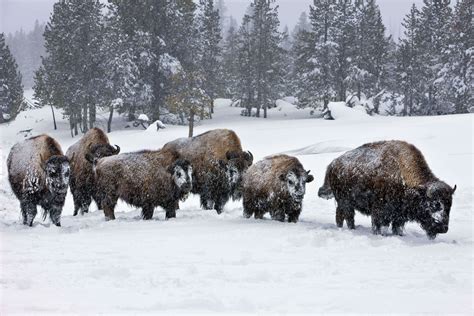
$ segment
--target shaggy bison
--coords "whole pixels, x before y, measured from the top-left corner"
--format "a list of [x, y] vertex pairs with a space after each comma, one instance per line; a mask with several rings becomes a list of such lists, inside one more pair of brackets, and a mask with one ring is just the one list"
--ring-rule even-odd
[[95, 180], [100, 209], [104, 209], [106, 220], [115, 219], [114, 209], [119, 198], [131, 205], [142, 208], [142, 217], [147, 220], [152, 219], [155, 207], [160, 206], [166, 210], [166, 219], [176, 217], [176, 211], [179, 207], [179, 200], [184, 198], [191, 191], [192, 181], [192, 169], [190, 164], [187, 160], [181, 159], [177, 152], [168, 150], [161, 150], [157, 151], [143, 151], [107, 157], [98, 160], [95, 170]]
[[93, 164], [94, 160], [104, 157], [118, 154], [121, 151], [119, 146], [114, 147], [110, 145], [107, 135], [100, 128], [92, 128], [77, 142], [67, 149], [66, 154], [70, 161], [71, 169], [70, 186], [74, 202], [74, 216], [77, 216], [79, 209], [81, 215], [88, 212], [92, 199], [97, 203], [94, 179]]
[[380, 234], [382, 226], [392, 225], [392, 230], [394, 234], [402, 235], [404, 224], [409, 221], [419, 222], [430, 238], [435, 238], [438, 233], [447, 233], [453, 193], [457, 189], [451, 187], [434, 176], [427, 164], [421, 152], [414, 146], [402, 141], [384, 141], [366, 144], [346, 153], [336, 159], [328, 166], [324, 185], [319, 189], [318, 196], [328, 199], [334, 197], [337, 203], [336, 222], [338, 227], [342, 227], [344, 219], [350, 229], [354, 229], [354, 209], [366, 215], [371, 215], [373, 234]]
[[201, 206], [205, 209], [215, 209], [219, 215], [223, 211], [224, 206], [231, 197], [235, 200], [240, 199], [241, 195], [241, 179], [243, 172], [253, 163], [253, 157], [251, 153], [242, 151], [240, 140], [234, 131], [223, 129], [213, 130], [191, 138], [183, 138], [167, 143], [163, 148], [165, 149], [178, 151], [184, 158], [190, 161], [193, 167], [193, 186], [192, 193], [200, 195]]
[[284, 221], [287, 214], [289, 222], [297, 222], [302, 209], [302, 202], [305, 193], [306, 183], [312, 182], [315, 178], [307, 172], [297, 158], [285, 155], [277, 155], [268, 157], [251, 166], [243, 176], [243, 195], [244, 217], [249, 218], [253, 215], [257, 219], [262, 219], [265, 212], [270, 212], [272, 219], [280, 221]]
[[61, 226], [60, 222], [62, 209], [63, 208], [68, 187], [70, 172], [69, 161], [67, 157], [63, 155], [60, 145], [52, 138], [46, 135], [40, 135], [26, 140], [13, 146], [8, 157], [7, 161], [9, 180], [10, 184], [15, 195], [20, 201], [22, 216], [24, 225], [32, 226], [35, 217], [37, 213], [37, 204], [43, 208], [43, 219], [45, 219], [48, 213], [52, 222], [57, 226]]

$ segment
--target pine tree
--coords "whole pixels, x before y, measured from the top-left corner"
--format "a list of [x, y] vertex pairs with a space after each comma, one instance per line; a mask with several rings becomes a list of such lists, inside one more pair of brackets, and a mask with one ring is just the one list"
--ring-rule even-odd
[[[253, 26], [250, 14], [245, 14], [242, 24], [239, 30], [238, 39], [238, 56], [237, 87], [236, 89], [234, 99], [240, 100], [240, 106], [247, 108], [247, 115], [251, 116], [255, 101], [256, 89], [256, 71], [255, 67], [256, 45], [254, 37], [252, 35]], [[248, 10], [251, 11], [252, 7]]]
[[336, 23], [336, 4], [330, 0], [315, 0], [314, 6], [310, 6], [310, 12], [311, 30], [308, 32], [303, 30], [299, 32], [295, 41], [295, 51], [298, 57], [295, 62], [296, 79], [300, 86], [298, 95], [301, 106], [326, 109], [329, 102], [336, 98], [336, 83], [337, 57], [336, 53], [339, 46], [336, 46], [335, 38], [337, 26]]
[[333, 33], [331, 37], [335, 45], [335, 70], [334, 77], [335, 89], [337, 93], [337, 99], [340, 101], [346, 101], [347, 93], [349, 87], [349, 83], [355, 81], [354, 74], [351, 70], [355, 57], [355, 37], [356, 25], [355, 6], [351, 0], [336, 1], [334, 13], [334, 24]]
[[456, 3], [455, 12], [450, 27], [450, 33], [448, 37], [448, 46], [442, 51], [444, 64], [438, 74], [437, 82], [435, 83], [440, 91], [442, 103], [449, 105], [457, 113], [466, 113], [474, 110], [474, 100], [472, 92], [474, 73], [474, 38], [472, 28], [472, 10], [474, 4], [472, 0], [461, 0]]
[[452, 16], [452, 10], [450, 6], [450, 0], [424, 0], [424, 5], [421, 10], [420, 15], [420, 29], [421, 51], [423, 63], [422, 71], [424, 87], [423, 109], [421, 113], [429, 115], [447, 113], [454, 111], [454, 109], [445, 106], [440, 99], [440, 92], [437, 86], [438, 74], [444, 64], [442, 52], [448, 47], [448, 38], [451, 36], [449, 27]]
[[230, 98], [235, 97], [238, 93], [239, 66], [237, 62], [239, 59], [239, 48], [238, 27], [236, 22], [231, 16], [230, 20], [229, 25], [223, 45], [222, 58], [221, 65], [220, 69], [222, 73], [221, 72], [220, 78], [222, 78], [223, 86], [223, 92], [225, 97]]
[[21, 81], [21, 75], [18, 69], [18, 67], [8, 47], [5, 42], [5, 35], [0, 32], [0, 123], [6, 122], [15, 119], [23, 104], [23, 87]]
[[420, 12], [413, 3], [409, 14], [405, 18], [403, 24], [405, 30], [404, 37], [400, 42], [399, 48], [397, 54], [397, 74], [398, 90], [403, 96], [404, 109], [402, 115], [413, 115], [420, 114], [421, 101], [424, 91], [421, 66], [422, 67], [423, 62], [420, 26], [421, 28]]
[[[38, 99], [44, 103], [50, 103], [62, 109], [65, 116], [69, 117], [71, 133], [77, 135], [79, 126], [84, 133], [95, 124], [96, 107], [101, 105], [102, 99], [100, 87], [104, 84], [103, 65], [104, 56], [102, 51], [103, 21], [101, 11], [103, 6], [99, 1], [91, 0], [84, 1], [76, 0], [63, 0], [54, 5], [53, 13], [44, 33], [47, 56], [43, 58], [41, 71], [37, 73], [36, 79], [42, 83], [35, 86], [35, 93]], [[40, 88], [47, 91], [39, 91]]]
[[221, 34], [219, 13], [214, 7], [214, 0], [200, 0], [201, 11], [198, 17], [199, 30], [200, 36], [199, 41], [200, 57], [199, 64], [203, 79], [203, 89], [205, 90], [211, 101], [210, 108], [210, 114], [214, 113], [214, 100], [222, 89], [220, 86], [221, 80], [220, 62], [222, 51], [220, 44], [222, 39]]
[[384, 80], [387, 76], [386, 70], [389, 54], [389, 39], [385, 34], [385, 27], [383, 23], [379, 7], [374, 0], [360, 0], [355, 4], [356, 14], [356, 35], [352, 78], [353, 80], [351, 88], [356, 92], [360, 101], [363, 93], [367, 98], [375, 98], [374, 103], [374, 111], [378, 114], [379, 97], [386, 87]]
[[[251, 72], [247, 67], [253, 67], [255, 74], [255, 83], [256, 85], [254, 93], [247, 93], [248, 101], [248, 106], [253, 103], [253, 94], [255, 94], [254, 106], [257, 108], [256, 116], [260, 118], [260, 111], [263, 107], [263, 117], [267, 118], [267, 109], [277, 98], [282, 87], [282, 73], [281, 69], [283, 64], [281, 43], [282, 37], [279, 31], [278, 6], [274, 6], [274, 0], [254, 0], [251, 6], [250, 14], [245, 15], [243, 28], [244, 42], [249, 42], [243, 45], [245, 61], [244, 67], [248, 70], [247, 75]], [[244, 86], [249, 85], [249, 80], [245, 80]]]

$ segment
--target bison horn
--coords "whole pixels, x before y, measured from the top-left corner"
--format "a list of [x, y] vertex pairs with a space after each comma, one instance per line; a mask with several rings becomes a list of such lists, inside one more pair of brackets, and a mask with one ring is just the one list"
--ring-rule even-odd
[[120, 152], [120, 147], [117, 145], [115, 145], [116, 149], [114, 150], [114, 154], [119, 154]]
[[254, 157], [252, 153], [249, 151], [247, 151], [249, 158], [248, 160], [251, 161], [253, 161]]
[[311, 170], [308, 170], [306, 171], [308, 175], [310, 174]]
[[452, 191], [453, 195], [456, 190], [457, 189], [457, 185], [456, 184], [453, 188], [453, 189]]

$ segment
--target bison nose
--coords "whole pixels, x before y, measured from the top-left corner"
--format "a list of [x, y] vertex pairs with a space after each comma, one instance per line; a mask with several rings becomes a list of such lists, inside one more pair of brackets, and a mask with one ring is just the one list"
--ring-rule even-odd
[[441, 231], [441, 233], [447, 233], [449, 228], [448, 229], [448, 225], [443, 225]]
[[185, 190], [190, 190], [191, 188], [191, 184], [187, 183], [185, 183], [182, 185], [182, 189]]

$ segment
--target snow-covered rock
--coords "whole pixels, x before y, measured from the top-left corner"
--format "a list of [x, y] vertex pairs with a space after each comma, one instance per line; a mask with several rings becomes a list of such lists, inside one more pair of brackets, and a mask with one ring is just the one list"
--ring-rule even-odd
[[367, 113], [365, 108], [363, 106], [357, 105], [351, 108], [347, 106], [345, 102], [330, 102], [328, 105], [329, 111], [330, 109], [331, 117], [335, 120], [348, 120], [353, 121], [370, 119], [370, 117]]
[[145, 114], [140, 114], [137, 119], [139, 121], [145, 122], [149, 122], [150, 121], [149, 117]]

